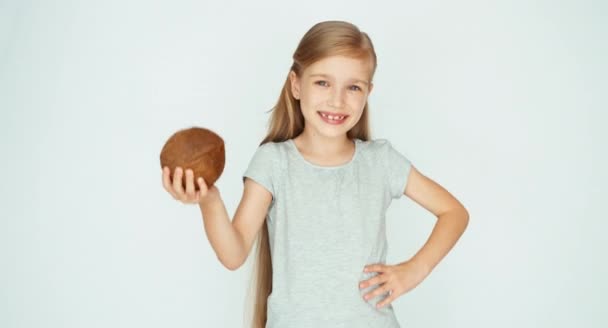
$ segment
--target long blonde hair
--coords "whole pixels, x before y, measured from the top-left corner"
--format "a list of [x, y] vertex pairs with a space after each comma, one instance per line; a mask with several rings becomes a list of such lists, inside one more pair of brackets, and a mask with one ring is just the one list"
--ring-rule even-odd
[[[372, 64], [369, 81], [372, 81], [377, 65], [376, 55], [371, 40], [367, 34], [351, 23], [342, 21], [325, 21], [316, 24], [305, 33], [293, 55], [293, 63], [290, 69], [300, 78], [306, 68], [315, 62], [328, 56], [339, 55], [370, 60]], [[254, 293], [253, 300], [253, 317], [251, 323], [251, 328], [264, 328], [267, 320], [267, 299], [272, 291], [272, 264], [270, 255], [269, 238], [267, 225], [264, 224], [257, 237], [257, 250], [254, 270], [249, 291]], [[272, 113], [269, 122], [268, 131], [260, 146], [268, 142], [281, 142], [298, 136], [304, 130], [304, 119], [300, 109], [299, 100], [295, 99], [291, 91], [291, 83], [288, 74], [276, 105], [271, 108]], [[356, 138], [366, 141], [370, 139], [370, 135], [368, 111], [368, 103], [366, 103], [359, 121], [354, 127], [347, 132], [347, 137], [351, 139]]]

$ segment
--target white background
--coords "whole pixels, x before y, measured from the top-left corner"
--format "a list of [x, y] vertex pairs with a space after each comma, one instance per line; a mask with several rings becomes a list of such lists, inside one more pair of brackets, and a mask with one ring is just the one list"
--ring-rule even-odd
[[[378, 56], [378, 67], [370, 100], [373, 138], [387, 138], [423, 172], [454, 194], [470, 212], [470, 224], [460, 241], [422, 284], [392, 303], [402, 327], [607, 327], [604, 298], [608, 291], [606, 191], [608, 159], [607, 148], [607, 4], [600, 1], [456, 1], [397, 2], [315, 1], [286, 2], [116, 1], [0, 1], [0, 146], [2, 178], [0, 185], [0, 327], [241, 327], [253, 256], [236, 272], [222, 267], [205, 236], [198, 207], [175, 202], [161, 186], [160, 149], [171, 133], [188, 126], [203, 126], [218, 132], [226, 142], [226, 168], [217, 183], [232, 216], [242, 193], [241, 176], [265, 132], [269, 109], [277, 100], [299, 39], [318, 21], [334, 19], [351, 21], [372, 37]], [[388, 213], [389, 263], [407, 260], [425, 243], [436, 218], [405, 196], [394, 202]]]

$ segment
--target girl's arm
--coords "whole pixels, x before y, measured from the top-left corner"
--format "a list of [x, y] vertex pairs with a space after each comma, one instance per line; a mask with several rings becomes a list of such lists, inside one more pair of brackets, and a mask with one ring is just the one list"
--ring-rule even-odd
[[428, 273], [445, 257], [463, 233], [467, 226], [469, 221], [469, 216], [468, 212], [462, 204], [448, 191], [442, 186], [421, 173], [416, 168], [412, 166], [409, 176], [409, 181], [404, 192], [405, 195], [435, 215], [438, 219], [427, 241], [419, 251], [413, 256], [412, 261], [419, 264]]
[[216, 188], [211, 188], [208, 194], [198, 202], [203, 219], [205, 232], [218, 258], [223, 265], [230, 270], [236, 270], [245, 262], [258, 232], [265, 220], [272, 198], [272, 194], [259, 184], [248, 178], [245, 181], [243, 195], [234, 217], [231, 222], [223, 201], [219, 192]]
[[467, 227], [469, 219], [468, 211], [452, 194], [436, 182], [420, 173], [415, 167], [411, 167], [404, 194], [432, 213], [437, 216], [438, 220], [429, 238], [423, 247], [411, 259], [395, 265], [373, 264], [365, 267], [364, 272], [380, 272], [383, 273], [360, 283], [360, 288], [366, 288], [370, 285], [383, 284], [379, 287], [364, 296], [366, 300], [389, 291], [389, 296], [377, 304], [376, 308], [382, 308], [415, 287], [425, 279], [439, 262], [451, 249]]

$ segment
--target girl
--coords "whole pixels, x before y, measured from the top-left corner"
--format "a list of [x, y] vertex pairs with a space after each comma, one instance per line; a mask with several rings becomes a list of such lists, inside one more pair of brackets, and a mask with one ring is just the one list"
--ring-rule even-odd
[[[176, 199], [186, 203], [199, 203], [207, 236], [221, 263], [231, 270], [236, 270], [245, 262], [255, 241], [259, 241], [257, 262], [257, 283], [253, 327], [291, 328], [306, 327], [399, 327], [391, 303], [423, 281], [459, 238], [468, 224], [468, 211], [448, 191], [421, 173], [385, 139], [370, 139], [368, 97], [373, 87], [372, 81], [376, 67], [376, 57], [370, 37], [352, 24], [340, 21], [326, 21], [314, 25], [302, 38], [293, 56], [294, 60], [277, 103], [273, 109], [268, 133], [261, 143], [243, 175], [244, 193], [231, 222], [217, 188], [197, 179], [201, 191], [194, 192], [193, 170], [185, 169], [186, 191], [181, 188], [183, 168], [176, 168], [172, 182], [169, 168], [163, 168], [163, 186]], [[385, 212], [391, 201], [405, 195], [437, 216], [438, 220], [427, 242], [411, 259], [394, 265], [386, 264]]]

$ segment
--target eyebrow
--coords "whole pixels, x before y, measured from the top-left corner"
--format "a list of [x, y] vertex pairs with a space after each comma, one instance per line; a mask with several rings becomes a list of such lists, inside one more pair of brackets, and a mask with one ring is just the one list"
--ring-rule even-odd
[[[318, 76], [327, 78], [331, 78], [332, 77], [326, 74], [311, 74], [310, 77]], [[369, 85], [369, 83], [363, 80], [352, 78], [349, 80], [362, 83], [366, 85]]]

